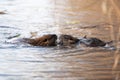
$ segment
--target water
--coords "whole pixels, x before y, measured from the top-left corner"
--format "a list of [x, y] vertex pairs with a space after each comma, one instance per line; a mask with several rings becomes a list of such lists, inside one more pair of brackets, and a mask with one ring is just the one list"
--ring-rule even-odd
[[[75, 0], [77, 1], [71, 0], [0, 0], [0, 11], [4, 11], [7, 13], [3, 15], [0, 15], [0, 80], [119, 80], [120, 78], [120, 67], [119, 56], [120, 50], [119, 52], [120, 45], [119, 47], [120, 41], [116, 42], [118, 33], [119, 26], [115, 26], [119, 24], [119, 22], [115, 21], [113, 22], [115, 23], [109, 23], [110, 21], [107, 15], [105, 8], [103, 8], [106, 0], [103, 0], [99, 2], [96, 0], [91, 1], [87, 0], [81, 1], [83, 0]], [[63, 33], [64, 34], [70, 34], [79, 38], [85, 35], [89, 37], [97, 37], [103, 40], [108, 41], [115, 40], [115, 41], [118, 45], [116, 50], [115, 50], [111, 48], [94, 48], [84, 47], [78, 46], [74, 48], [44, 47], [35, 47], [22, 44], [21, 43], [17, 44], [6, 43], [8, 37], [20, 34], [19, 38], [24, 37], [31, 37], [30, 32], [37, 32], [39, 37], [40, 36], [44, 34], [53, 33], [54, 33], [58, 35]], [[117, 20], [115, 14], [114, 16], [115, 20]]]

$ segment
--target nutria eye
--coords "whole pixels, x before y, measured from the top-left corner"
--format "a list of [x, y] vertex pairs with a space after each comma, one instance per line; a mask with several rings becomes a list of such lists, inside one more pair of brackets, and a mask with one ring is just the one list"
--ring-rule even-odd
[[46, 39], [43, 41], [46, 42], [48, 40]]
[[69, 40], [74, 40], [72, 38]]

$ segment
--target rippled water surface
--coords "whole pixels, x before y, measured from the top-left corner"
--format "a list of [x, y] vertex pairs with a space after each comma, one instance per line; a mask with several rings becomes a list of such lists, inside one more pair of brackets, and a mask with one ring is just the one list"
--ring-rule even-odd
[[[116, 20], [111, 23], [110, 24], [111, 21], [108, 15], [109, 12], [106, 13], [107, 9], [105, 0], [97, 1], [99, 0], [92, 0], [94, 1], [86, 0], [32, 0], [0, 0], [0, 11], [4, 11], [6, 14], [0, 14], [0, 80], [120, 80], [120, 60], [119, 58], [120, 54], [119, 48], [120, 50], [119, 33], [119, 25], [118, 27], [119, 22], [117, 22], [117, 17], [114, 13], [112, 20]], [[69, 34], [75, 36], [79, 38], [85, 35], [89, 37], [97, 37], [103, 40], [108, 41], [114, 40], [116, 44], [117, 42], [116, 48], [111, 47], [107, 48], [100, 48], [102, 47], [96, 48], [84, 47], [78, 46], [73, 48], [69, 47], [65, 48], [55, 47], [35, 47], [19, 43], [11, 44], [13, 43], [6, 43], [11, 39], [8, 39], [9, 37], [14, 36], [20, 34], [19, 38], [27, 37], [31, 37], [30, 31], [31, 32], [37, 32], [37, 36], [41, 36], [41, 35], [50, 33], [50, 34], [54, 33], [58, 35], [61, 34]]]

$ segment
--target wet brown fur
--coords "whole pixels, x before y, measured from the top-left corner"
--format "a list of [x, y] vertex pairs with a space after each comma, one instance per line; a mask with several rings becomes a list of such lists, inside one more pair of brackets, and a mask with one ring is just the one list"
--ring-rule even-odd
[[57, 36], [54, 34], [47, 34], [49, 35], [44, 35], [41, 37], [33, 39], [25, 38], [24, 37], [24, 42], [25, 42], [34, 46], [56, 46], [57, 44], [56, 45]]
[[75, 44], [79, 42], [79, 38], [78, 40], [77, 38], [70, 35], [64, 35], [62, 34], [59, 38], [60, 41], [59, 42], [60, 45], [71, 45]]

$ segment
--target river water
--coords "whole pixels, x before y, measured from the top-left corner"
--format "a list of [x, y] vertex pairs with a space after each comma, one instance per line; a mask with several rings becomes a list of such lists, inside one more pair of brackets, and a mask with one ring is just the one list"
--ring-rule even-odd
[[[112, 0], [84, 0], [0, 0], [0, 11], [3, 11], [7, 14], [0, 14], [0, 80], [120, 80], [120, 52], [119, 25], [119, 16], [116, 14], [120, 12], [115, 8], [117, 7], [112, 6]], [[69, 48], [47, 47], [35, 47], [26, 45], [19, 43], [18, 44], [6, 43], [9, 39], [7, 38], [13, 36], [20, 34], [19, 38], [27, 37], [31, 37], [30, 32], [37, 32], [37, 37], [46, 34], [51, 34], [53, 33], [58, 35], [61, 34], [69, 34], [75, 36], [79, 38], [85, 35], [89, 37], [96, 37], [106, 41], [110, 41], [113, 40], [115, 45], [116, 49], [111, 48], [94, 48], [78, 46], [74, 48], [67, 47]], [[119, 0], [115, 0], [116, 5], [119, 5], [116, 2]]]

